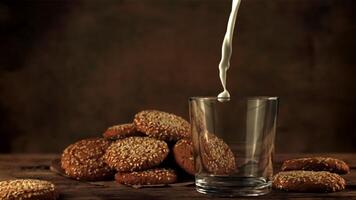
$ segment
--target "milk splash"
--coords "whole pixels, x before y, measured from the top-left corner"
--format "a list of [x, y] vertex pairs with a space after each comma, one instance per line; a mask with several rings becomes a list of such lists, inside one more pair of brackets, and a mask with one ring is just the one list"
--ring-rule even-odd
[[242, 0], [233, 0], [232, 3], [232, 9], [229, 18], [227, 28], [223, 42], [222, 49], [222, 56], [219, 65], [219, 75], [224, 91], [219, 94], [218, 98], [225, 100], [229, 100], [230, 99], [230, 95], [226, 87], [226, 78], [227, 70], [229, 69], [230, 65], [230, 60], [232, 52], [232, 44], [234, 29], [237, 14], [241, 1]]

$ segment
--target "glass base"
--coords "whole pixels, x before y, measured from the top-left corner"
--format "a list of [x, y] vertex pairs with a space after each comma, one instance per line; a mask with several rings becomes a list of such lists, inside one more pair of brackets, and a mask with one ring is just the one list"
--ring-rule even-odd
[[264, 177], [241, 177], [219, 176], [205, 176], [197, 175], [195, 179], [196, 189], [200, 193], [223, 197], [246, 196], [258, 196], [268, 194], [271, 190], [271, 181], [267, 181]]

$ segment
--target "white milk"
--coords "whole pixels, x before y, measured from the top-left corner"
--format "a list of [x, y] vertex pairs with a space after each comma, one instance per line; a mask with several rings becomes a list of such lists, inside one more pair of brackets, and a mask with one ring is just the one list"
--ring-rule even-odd
[[230, 95], [227, 89], [226, 88], [226, 78], [227, 70], [229, 69], [230, 65], [230, 61], [232, 50], [232, 44], [234, 29], [237, 14], [241, 1], [242, 0], [233, 0], [232, 3], [232, 9], [229, 18], [227, 28], [224, 39], [222, 47], [222, 55], [221, 60], [219, 64], [219, 74], [220, 78], [224, 91], [219, 94], [218, 98], [230, 99]]

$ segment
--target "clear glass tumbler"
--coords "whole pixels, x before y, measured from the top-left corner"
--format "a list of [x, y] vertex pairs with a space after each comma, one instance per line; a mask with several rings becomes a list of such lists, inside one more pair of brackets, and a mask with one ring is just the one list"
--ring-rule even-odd
[[232, 98], [228, 101], [223, 101], [215, 97], [191, 97], [189, 101], [194, 160], [196, 174], [195, 177], [196, 190], [201, 193], [210, 194], [218, 196], [257, 196], [266, 194], [271, 191], [271, 180], [273, 173], [273, 158], [278, 106], [278, 97], [264, 97]]

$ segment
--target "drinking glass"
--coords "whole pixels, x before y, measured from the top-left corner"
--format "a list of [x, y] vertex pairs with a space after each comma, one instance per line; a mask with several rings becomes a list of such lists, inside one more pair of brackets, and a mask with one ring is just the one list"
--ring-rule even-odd
[[271, 191], [271, 180], [273, 173], [273, 158], [279, 97], [262, 97], [232, 98], [228, 100], [215, 97], [190, 97], [189, 102], [193, 149], [195, 172], [195, 180], [196, 190], [201, 193], [219, 196], [257, 196], [266, 194]]

